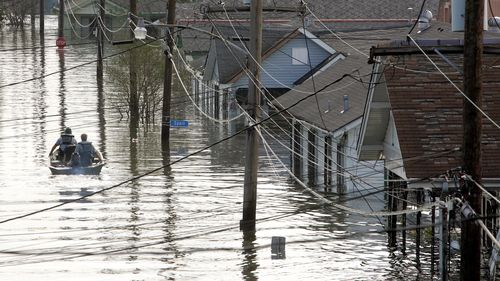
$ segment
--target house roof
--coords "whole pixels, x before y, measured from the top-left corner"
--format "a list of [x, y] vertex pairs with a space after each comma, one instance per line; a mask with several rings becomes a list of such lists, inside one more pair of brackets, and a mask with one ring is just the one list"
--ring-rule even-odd
[[[385, 77], [385, 83], [376, 85], [377, 88], [386, 89], [397, 135], [405, 172], [407, 178], [424, 178], [440, 175], [448, 170], [462, 166], [462, 155], [455, 150], [461, 147], [463, 138], [462, 126], [463, 98], [453, 85], [435, 67], [423, 54], [409, 53], [399, 53], [401, 54], [385, 57], [397, 66], [395, 67], [386, 67], [383, 72]], [[500, 55], [490, 54], [485, 54], [483, 73], [483, 110], [494, 120], [500, 120], [500, 82], [497, 78], [500, 74], [500, 69], [492, 66], [500, 59]], [[499, 178], [498, 165], [500, 158], [500, 130], [483, 118], [482, 162], [483, 166], [483, 178]], [[414, 32], [414, 38], [423, 42], [445, 43], [447, 39], [463, 39], [463, 32], [451, 32], [449, 24], [439, 23], [434, 23], [431, 27], [419, 33]], [[458, 87], [463, 88], [463, 77], [456, 69], [437, 54], [429, 54], [430, 57], [440, 68]], [[462, 70], [463, 54], [445, 54], [447, 60], [458, 68]], [[484, 38], [494, 38], [499, 35], [489, 32], [484, 32]], [[379, 49], [388, 46], [399, 46], [393, 43], [379, 45]], [[395, 42], [405, 41], [403, 33], [401, 39]]]
[[[340, 32], [335, 32], [336, 36], [329, 31], [322, 32], [317, 36], [327, 44], [344, 55], [345, 59], [340, 60], [314, 76], [314, 80], [309, 79], [278, 98], [274, 103], [283, 108], [288, 106], [318, 89], [320, 89], [345, 74], [357, 70], [353, 75], [364, 75], [370, 73], [372, 66], [368, 64], [368, 56], [370, 47], [381, 42], [385, 42], [398, 37], [410, 28], [398, 26], [389, 28], [360, 30], [352, 29]], [[325, 89], [323, 94], [317, 94], [318, 104], [313, 96], [288, 110], [292, 115], [327, 131], [335, 131], [362, 116], [367, 92], [367, 85], [356, 81], [351, 78], [346, 78], [340, 82]], [[342, 114], [344, 94], [348, 96], [350, 109]], [[369, 82], [369, 76], [363, 76], [364, 83]], [[331, 109], [325, 114], [329, 104]]]
[[[242, 70], [242, 66], [246, 66], [246, 54], [245, 49], [250, 48], [247, 46], [249, 35], [249, 29], [245, 26], [235, 26], [237, 33], [233, 29], [231, 26], [218, 26], [214, 33], [220, 33], [222, 37], [232, 42], [233, 44], [226, 45], [222, 40], [215, 38], [217, 56], [217, 60], [219, 67], [219, 78], [222, 84], [227, 83], [234, 79]], [[290, 30], [278, 29], [263, 29], [262, 38], [262, 52], [265, 54], [287, 34], [290, 33]], [[242, 40], [241, 42], [235, 34], [238, 34]]]
[[[435, 74], [425, 74], [407, 71], [402, 68], [398, 69], [394, 68], [386, 69], [385, 74], [391, 107], [395, 122], [406, 174], [408, 178], [421, 178], [440, 174], [448, 170], [462, 165], [461, 155], [457, 153], [438, 157], [431, 156], [437, 153], [451, 150], [462, 146], [463, 98], [443, 75], [436, 73], [435, 69], [425, 57], [412, 55], [413, 56], [404, 56], [405, 64], [409, 69], [431, 72]], [[500, 159], [500, 130], [483, 118], [482, 162], [483, 166], [483, 178], [500, 178], [498, 166]], [[487, 67], [483, 70], [484, 96], [482, 109], [494, 120], [500, 120], [500, 82], [498, 78], [500, 74], [500, 68]], [[440, 66], [444, 72], [448, 73], [451, 80], [462, 88], [462, 76], [454, 71], [451, 66], [441, 64]], [[496, 60], [500, 59], [500, 56], [488, 55], [485, 59], [485, 65], [490, 66]], [[461, 55], [450, 55], [449, 58], [460, 67], [462, 59]], [[427, 155], [431, 157], [416, 161], [407, 161], [407, 159]], [[443, 62], [436, 54], [432, 59], [438, 62]]]
[[[286, 110], [295, 117], [314, 125], [327, 131], [335, 131], [362, 116], [364, 102], [366, 98], [366, 85], [349, 77], [344, 78], [340, 82], [330, 85], [334, 81], [340, 78], [347, 73], [353, 73], [353, 75], [364, 74], [369, 73], [370, 66], [366, 63], [366, 59], [359, 56], [352, 56], [338, 61], [332, 66], [329, 67], [319, 74], [292, 89], [285, 94], [276, 99], [273, 103], [280, 108], [286, 108], [317, 91], [325, 88], [315, 96], [311, 96], [290, 109]], [[349, 105], [349, 109], [344, 112], [343, 103], [344, 95], [348, 95]]]
[[[262, 49], [262, 60], [264, 60], [280, 49], [283, 46], [292, 40], [300, 36], [304, 36], [325, 50], [329, 53], [333, 54], [335, 50], [311, 33], [303, 28], [298, 28], [288, 33], [285, 29], [275, 29], [271, 32], [263, 32], [262, 40], [263, 44]], [[241, 68], [238, 73], [235, 73], [229, 82], [234, 82], [240, 78], [241, 76], [245, 74]]]
[[[313, 11], [314, 15], [311, 15], [311, 18], [317, 17], [323, 19], [409, 19], [411, 15], [415, 19], [422, 3], [422, 0], [400, 0], [396, 1], [386, 0], [380, 0], [376, 1], [370, 0], [358, 0], [354, 1], [336, 0], [310, 0], [306, 2], [309, 9]], [[264, 7], [299, 7], [299, 1], [293, 0], [266, 0], [262, 2]], [[297, 17], [297, 13], [271, 12], [267, 12], [265, 15], [266, 18], [286, 18]], [[427, 0], [425, 8], [429, 10], [435, 15], [437, 15], [439, 0]], [[230, 10], [235, 7], [242, 6], [243, 0], [224, 0], [226, 9]], [[248, 17], [248, 14], [241, 13], [230, 13], [234, 17]], [[211, 4], [214, 7], [219, 5]]]

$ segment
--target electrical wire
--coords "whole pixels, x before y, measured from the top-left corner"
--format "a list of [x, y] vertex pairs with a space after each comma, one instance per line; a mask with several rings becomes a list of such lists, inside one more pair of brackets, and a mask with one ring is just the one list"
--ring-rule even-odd
[[425, 52], [420, 46], [413, 38], [412, 36], [408, 35], [407, 35], [409, 39], [413, 42], [422, 53], [436, 69], [440, 72], [457, 91], [472, 105], [497, 128], [500, 129], [500, 125], [498, 124], [487, 114], [477, 105], [455, 84], [436, 64]]
[[[17, 85], [33, 81], [42, 79], [50, 76], [79, 68], [85, 66], [92, 64], [98, 61], [99, 60], [93, 60], [78, 65], [63, 69], [63, 70], [53, 72], [36, 77], [20, 81], [2, 85], [0, 85], [0, 89]], [[103, 56], [103, 60], [117, 56], [135, 49], [137, 49], [149, 44], [150, 44], [160, 39], [160, 38], [157, 39], [149, 42], [136, 46], [130, 48], [113, 54], [107, 56]]]
[[[88, 194], [75, 199], [69, 200], [65, 202], [24, 214], [24, 215], [17, 216], [7, 219], [1, 220], [0, 223], [1, 224], [20, 219], [44, 212], [61, 207], [62, 206], [79, 201], [115, 188], [123, 185], [127, 183], [132, 182], [149, 175], [180, 162], [188, 158], [198, 154], [214, 146], [224, 142], [235, 137], [240, 134], [248, 130], [258, 126], [262, 123], [281, 113], [282, 112], [277, 112], [264, 119], [256, 123], [250, 125], [229, 136], [223, 138], [194, 152], [187, 155], [179, 158], [167, 164], [155, 169], [149, 171], [140, 175], [133, 177], [114, 185], [110, 186]], [[320, 93], [324, 88], [322, 88], [316, 93], [312, 94], [297, 101], [288, 107], [282, 110], [283, 111], [297, 105], [303, 101], [311, 97], [316, 94]], [[345, 78], [350, 76], [350, 74], [344, 74], [343, 76], [330, 83], [329, 85], [325, 86], [325, 88], [333, 84], [338, 83]]]

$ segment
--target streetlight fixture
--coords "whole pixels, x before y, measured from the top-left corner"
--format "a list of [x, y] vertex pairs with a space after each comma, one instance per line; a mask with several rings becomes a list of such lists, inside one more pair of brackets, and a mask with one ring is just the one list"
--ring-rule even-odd
[[139, 18], [138, 21], [138, 23], [135, 29], [134, 30], [134, 35], [136, 39], [141, 40], [142, 40], [146, 39], [147, 31], [145, 27], [144, 19], [143, 18]]

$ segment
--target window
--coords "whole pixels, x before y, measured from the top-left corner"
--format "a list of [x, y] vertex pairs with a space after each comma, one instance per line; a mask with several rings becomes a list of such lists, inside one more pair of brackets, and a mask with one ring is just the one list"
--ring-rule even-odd
[[307, 65], [308, 63], [308, 53], [307, 48], [292, 48], [292, 65]]

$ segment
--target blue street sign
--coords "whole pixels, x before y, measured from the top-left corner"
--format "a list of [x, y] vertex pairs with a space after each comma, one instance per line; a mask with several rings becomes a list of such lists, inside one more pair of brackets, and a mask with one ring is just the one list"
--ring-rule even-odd
[[170, 120], [170, 126], [173, 127], [188, 127], [189, 123], [187, 120]]

